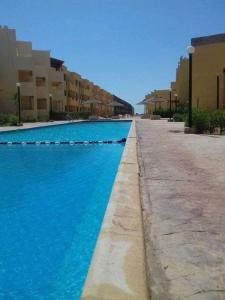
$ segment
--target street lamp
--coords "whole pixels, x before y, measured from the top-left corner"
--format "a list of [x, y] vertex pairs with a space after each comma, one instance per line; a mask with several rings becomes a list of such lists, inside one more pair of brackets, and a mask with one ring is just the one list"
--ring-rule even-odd
[[175, 98], [175, 110], [177, 113], [177, 106], [178, 98], [178, 94], [176, 93], [174, 94]]
[[21, 124], [21, 100], [20, 93], [21, 83], [17, 82], [16, 84], [17, 90], [17, 94], [18, 108], [18, 114], [19, 124]]
[[192, 57], [195, 51], [195, 48], [193, 46], [189, 46], [188, 48], [187, 46], [187, 50], [189, 55], [189, 105], [188, 114], [189, 126], [191, 129], [192, 125]]
[[49, 112], [49, 119], [51, 119], [52, 113], [52, 95], [50, 92], [49, 97], [49, 107], [50, 105]]
[[170, 89], [169, 98], [169, 119], [171, 122], [172, 116], [172, 93]]

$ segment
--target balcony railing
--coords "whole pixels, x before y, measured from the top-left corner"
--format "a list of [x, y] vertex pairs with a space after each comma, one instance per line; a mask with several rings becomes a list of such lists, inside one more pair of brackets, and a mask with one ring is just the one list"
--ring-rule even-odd
[[34, 96], [35, 91], [34, 84], [33, 82], [21, 82], [21, 95], [24, 96]]
[[57, 71], [53, 68], [51, 68], [49, 74], [49, 78], [50, 82], [62, 82], [63, 84], [64, 80], [64, 73], [61, 71]]
[[22, 83], [25, 82], [33, 82], [33, 71], [31, 70], [18, 70], [18, 81]]

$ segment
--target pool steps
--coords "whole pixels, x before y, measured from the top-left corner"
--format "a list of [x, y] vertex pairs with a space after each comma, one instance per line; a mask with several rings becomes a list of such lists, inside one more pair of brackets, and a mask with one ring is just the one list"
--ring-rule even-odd
[[16, 141], [0, 142], [0, 145], [63, 145], [80, 145], [99, 144], [119, 144], [124, 143], [126, 142], [126, 138], [123, 138], [119, 140], [114, 140], [96, 141]]

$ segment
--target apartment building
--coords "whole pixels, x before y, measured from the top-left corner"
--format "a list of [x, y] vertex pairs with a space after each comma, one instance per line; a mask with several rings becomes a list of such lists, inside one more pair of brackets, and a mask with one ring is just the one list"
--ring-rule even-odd
[[86, 102], [92, 98], [92, 92], [93, 86], [94, 84], [88, 80], [86, 79], [82, 79], [81, 82], [81, 109], [82, 111], [86, 111], [90, 112], [91, 108], [91, 105], [86, 103]]
[[191, 44], [195, 50], [192, 56], [192, 99], [194, 107], [198, 107], [210, 109], [225, 109], [225, 34], [216, 34], [218, 35], [205, 36], [191, 39]]
[[146, 95], [144, 101], [143, 100], [145, 114], [149, 115], [153, 114], [156, 110], [161, 109], [168, 109], [169, 107], [170, 94], [170, 90], [168, 89], [164, 89], [166, 90], [155, 90]]
[[22, 118], [27, 120], [48, 118], [49, 104], [48, 76], [49, 62], [49, 51], [38, 51], [32, 50], [32, 46], [31, 42], [16, 41], [16, 34], [15, 30], [5, 27], [0, 29], [0, 104], [1, 112], [6, 113], [15, 113], [18, 108], [15, 98], [16, 92], [16, 84], [20, 82], [21, 98], [21, 112]]
[[175, 105], [178, 104], [182, 106], [186, 106], [188, 102], [189, 94], [189, 59], [181, 56], [176, 69], [176, 78], [175, 82], [171, 82], [171, 86], [172, 96], [173, 101], [176, 100]]
[[67, 101], [66, 86], [66, 82], [65, 78], [66, 74], [66, 70], [64, 66], [63, 65], [64, 61], [52, 57], [50, 58], [49, 79], [49, 90], [51, 97], [51, 105], [50, 109], [52, 113], [56, 113], [65, 112], [66, 110]]
[[[191, 44], [194, 48], [194, 52], [192, 55], [192, 103], [193, 107], [209, 109], [225, 109], [225, 55], [224, 57], [225, 49], [225, 34], [217, 34], [215, 35], [192, 38], [191, 40]], [[171, 83], [171, 89], [175, 91], [180, 105], [187, 106], [189, 99], [189, 59], [181, 57], [176, 72], [176, 81]]]
[[62, 60], [50, 56], [50, 52], [46, 51], [32, 50], [32, 42], [16, 41], [16, 31], [5, 26], [0, 28], [0, 112], [8, 114], [10, 113], [14, 114], [18, 113], [18, 101], [16, 100], [17, 92], [17, 85], [20, 85], [20, 92], [21, 116], [23, 121], [40, 120], [47, 120], [57, 115], [57, 113], [65, 117], [65, 113], [86, 111], [91, 113], [91, 104], [86, 102], [91, 99], [96, 104], [93, 104], [95, 114], [103, 116], [108, 116], [113, 114], [112, 106], [108, 105], [112, 102], [113, 97], [111, 94], [75, 72], [69, 71]]
[[106, 91], [107, 90], [101, 89], [101, 93], [102, 105], [102, 114], [108, 116], [109, 116], [113, 115], [114, 111], [113, 112], [113, 107], [109, 104], [111, 104], [113, 100], [113, 95]]
[[116, 102], [122, 105], [120, 106], [114, 106], [113, 110], [113, 114], [118, 115], [116, 114], [126, 115], [124, 114], [132, 115], [134, 114], [134, 110], [132, 106], [132, 105], [120, 98], [114, 95], [113, 96], [113, 102]]
[[78, 73], [68, 71], [65, 67], [64, 80], [65, 78], [66, 93], [65, 93], [67, 98], [66, 103], [67, 101], [66, 107], [66, 111], [69, 112], [78, 112], [81, 110], [82, 96], [82, 89], [81, 84], [82, 80], [81, 75], [77, 74]]

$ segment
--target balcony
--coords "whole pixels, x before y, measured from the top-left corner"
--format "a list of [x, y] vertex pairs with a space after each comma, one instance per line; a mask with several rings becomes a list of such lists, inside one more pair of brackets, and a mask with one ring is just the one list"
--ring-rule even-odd
[[67, 87], [69, 91], [74, 91], [75, 92], [76, 91], [76, 87], [75, 84], [74, 84], [70, 82], [68, 82]]
[[65, 110], [65, 105], [64, 101], [60, 100], [53, 100], [52, 103], [52, 111], [55, 112], [64, 112]]
[[36, 86], [38, 87], [42, 87], [46, 86], [46, 78], [44, 77], [40, 77], [38, 76], [35, 78], [36, 82]]
[[22, 83], [25, 82], [33, 82], [33, 74], [32, 70], [18, 70], [18, 81]]
[[47, 110], [48, 108], [48, 103], [47, 98], [37, 98], [37, 110]]
[[51, 68], [49, 74], [49, 78], [50, 82], [59, 82], [63, 83], [64, 81], [64, 73], [61, 71], [57, 71], [53, 68]]
[[21, 82], [21, 95], [24, 96], [34, 96], [35, 90], [34, 83], [32, 82]]
[[39, 98], [48, 98], [49, 96], [49, 92], [48, 87], [38, 86], [37, 88], [36, 86], [36, 91], [38, 99]]
[[77, 102], [74, 98], [69, 98], [67, 101], [67, 105], [70, 106], [75, 106]]
[[48, 68], [45, 66], [36, 65], [34, 66], [35, 76], [38, 77], [43, 77], [47, 78], [48, 76], [49, 68]]
[[60, 89], [58, 90], [52, 90], [52, 96], [53, 100], [65, 100], [64, 91], [64, 89]]
[[69, 89], [68, 94], [69, 97], [73, 97], [74, 98], [76, 94], [75, 91], [70, 90]]
[[32, 96], [21, 96], [21, 109], [24, 110], [33, 110], [34, 108], [34, 97]]

